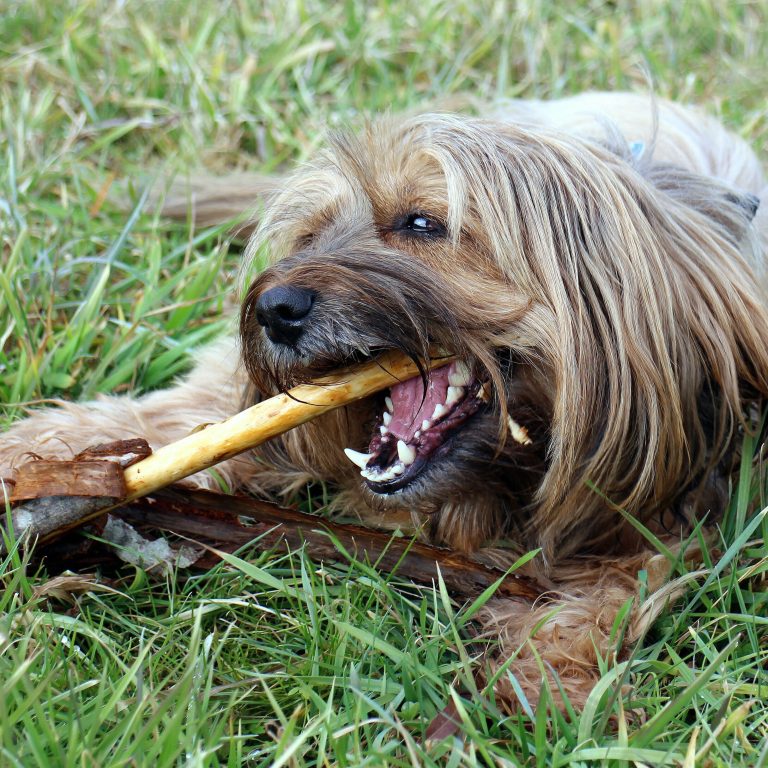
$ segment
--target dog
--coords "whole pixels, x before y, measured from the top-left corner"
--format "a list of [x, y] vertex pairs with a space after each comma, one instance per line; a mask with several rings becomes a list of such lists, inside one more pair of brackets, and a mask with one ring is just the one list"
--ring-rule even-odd
[[[591, 93], [552, 102], [511, 101], [476, 117], [434, 113], [373, 121], [359, 134], [336, 134], [318, 156], [284, 179], [239, 178], [202, 191], [194, 204], [201, 221], [224, 220], [269, 190], [269, 200], [247, 248], [239, 335], [199, 352], [194, 370], [174, 387], [136, 399], [120, 396], [43, 411], [11, 427], [0, 442], [0, 476], [10, 477], [26, 454], [67, 457], [89, 445], [138, 434], [157, 448], [260, 398], [393, 348], [423, 362], [434, 345], [452, 352], [458, 362], [394, 386], [388, 392], [322, 416], [258, 450], [217, 466], [218, 480], [201, 473], [191, 483], [215, 488], [222, 479], [235, 489], [285, 497], [313, 480], [332, 484], [337, 506], [376, 526], [412, 526], [438, 544], [505, 566], [532, 548], [541, 554], [527, 565], [549, 589], [538, 604], [492, 599], [477, 618], [497, 642], [481, 675], [505, 665], [532, 702], [545, 682], [582, 706], [598, 677], [598, 658], [631, 646], [676, 591], [667, 583], [669, 564], [648, 543], [633, 520], [669, 542], [682, 539], [700, 519], [717, 522], [741, 441], [768, 393], [768, 313], [763, 281], [768, 219], [759, 204], [767, 193], [762, 168], [749, 146], [700, 111], [640, 95]], [[495, 693], [514, 710], [517, 699], [509, 674], [499, 674]], [[634, 598], [622, 643], [614, 638], [616, 616]], [[650, 596], [638, 603], [637, 572], [647, 570]], [[248, 276], [266, 248], [271, 262], [260, 274]]]

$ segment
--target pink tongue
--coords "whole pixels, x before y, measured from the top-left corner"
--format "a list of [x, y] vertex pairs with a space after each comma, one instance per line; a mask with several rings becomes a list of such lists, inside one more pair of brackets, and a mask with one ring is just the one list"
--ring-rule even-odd
[[422, 378], [418, 376], [393, 386], [390, 394], [393, 404], [393, 414], [388, 428], [391, 433], [407, 442], [413, 438], [415, 432], [421, 429], [422, 421], [431, 419], [436, 405], [445, 403], [447, 394], [449, 369], [453, 366], [448, 365], [432, 371], [428, 388], [425, 398]]

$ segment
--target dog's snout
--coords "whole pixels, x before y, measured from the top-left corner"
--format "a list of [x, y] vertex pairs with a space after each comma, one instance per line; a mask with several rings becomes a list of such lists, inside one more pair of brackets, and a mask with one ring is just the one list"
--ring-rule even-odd
[[270, 340], [275, 343], [290, 345], [294, 345], [301, 335], [313, 306], [316, 295], [311, 291], [293, 286], [284, 285], [272, 288], [264, 292], [259, 298], [256, 305], [256, 318], [259, 324], [264, 328]]

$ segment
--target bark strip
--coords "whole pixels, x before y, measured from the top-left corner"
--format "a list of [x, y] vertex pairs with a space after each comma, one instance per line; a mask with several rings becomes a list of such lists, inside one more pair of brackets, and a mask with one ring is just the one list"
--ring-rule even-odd
[[[383, 573], [396, 572], [399, 576], [428, 586], [437, 580], [439, 571], [448, 589], [455, 595], [475, 596], [498, 580], [504, 578], [494, 594], [534, 602], [547, 590], [529, 576], [513, 573], [505, 576], [504, 571], [483, 565], [462, 554], [359, 525], [340, 523], [247, 497], [222, 495], [204, 491], [189, 491], [185, 489], [166, 489], [119, 511], [120, 517], [132, 524], [178, 534], [210, 547], [231, 552], [250, 542], [260, 550], [271, 551], [284, 546], [294, 551], [303, 546], [312, 560], [346, 564], [351, 559], [367, 562]], [[198, 566], [211, 567], [218, 559], [211, 553], [198, 562]]]

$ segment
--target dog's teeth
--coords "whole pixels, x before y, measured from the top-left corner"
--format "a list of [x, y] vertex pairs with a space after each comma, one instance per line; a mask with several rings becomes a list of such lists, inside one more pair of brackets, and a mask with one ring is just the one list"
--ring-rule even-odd
[[520, 425], [510, 416], [508, 416], [508, 424], [512, 438], [521, 445], [528, 445], [533, 444], [526, 428]]
[[391, 480], [404, 473], [405, 467], [403, 463], [398, 461], [395, 464], [384, 470], [374, 469], [366, 469], [361, 472], [361, 475], [372, 482], [381, 483]]
[[368, 462], [372, 458], [373, 454], [366, 454], [345, 447], [344, 452], [348, 459], [362, 470], [364, 470]]
[[467, 364], [463, 361], [458, 361], [452, 365], [448, 378], [449, 385], [460, 387], [468, 385], [471, 380], [471, 372]]
[[425, 420], [422, 422], [421, 429], [423, 431], [427, 431], [430, 427], [431, 423], [429, 420]]
[[421, 432], [422, 431], [418, 430], [414, 433], [414, 438], [418, 438], [421, 436]]
[[445, 406], [441, 404], [437, 404], [432, 415], [431, 419], [433, 422], [438, 420], [444, 416], [448, 411], [448, 410]]
[[416, 450], [410, 446], [409, 446], [402, 440], [398, 440], [397, 447], [398, 456], [404, 465], [409, 465], [413, 463], [416, 457]]
[[385, 412], [384, 411], [383, 417], [383, 421], [384, 425], [388, 427], [391, 421], [392, 417], [391, 413]]
[[379, 428], [380, 434], [383, 436], [388, 435], [389, 431], [387, 427], [383, 425], [382, 424]]
[[481, 386], [477, 394], [478, 399], [484, 402], [488, 402], [490, 398], [490, 393], [488, 384], [484, 382]]
[[464, 395], [465, 390], [463, 386], [449, 386], [447, 390], [446, 406], [450, 406], [460, 401]]
[[394, 411], [394, 406], [391, 397], [387, 396], [386, 398], [385, 396], [385, 403], [387, 410], [391, 413], [395, 412]]

